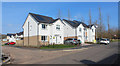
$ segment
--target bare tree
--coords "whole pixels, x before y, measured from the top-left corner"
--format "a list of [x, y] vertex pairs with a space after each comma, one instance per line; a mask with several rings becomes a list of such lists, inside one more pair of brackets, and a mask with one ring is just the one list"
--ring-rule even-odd
[[108, 38], [110, 39], [111, 38], [110, 33], [109, 21], [109, 14], [107, 17], [108, 29]]
[[99, 8], [99, 32], [100, 30], [99, 34], [100, 38], [102, 38], [102, 34], [101, 36], [102, 30], [101, 32], [102, 28], [102, 24], [101, 13], [101, 8]]
[[58, 13], [58, 18], [61, 18], [61, 13], [59, 8]]
[[68, 20], [72, 20], [70, 18], [70, 12], [68, 8]]
[[96, 20], [92, 23], [96, 25], [98, 24], [98, 22], [97, 24], [98, 20]]
[[89, 8], [89, 24], [90, 26], [92, 22], [91, 21], [91, 10]]

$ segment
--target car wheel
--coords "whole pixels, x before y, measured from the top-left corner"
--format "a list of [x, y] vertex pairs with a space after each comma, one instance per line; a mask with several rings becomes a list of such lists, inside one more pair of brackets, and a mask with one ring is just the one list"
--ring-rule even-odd
[[72, 41], [71, 43], [70, 41], [70, 45], [73, 45]]

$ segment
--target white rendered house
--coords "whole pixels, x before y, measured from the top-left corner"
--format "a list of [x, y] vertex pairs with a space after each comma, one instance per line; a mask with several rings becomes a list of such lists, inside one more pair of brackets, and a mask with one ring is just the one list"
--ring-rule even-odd
[[64, 39], [71, 38], [77, 38], [77, 39], [82, 41], [82, 43], [87, 42], [93, 42], [95, 39], [95, 33], [96, 29], [95, 25], [91, 24], [93, 25], [86, 25], [85, 23], [74, 20], [74, 21], [63, 19], [64, 25], [65, 23], [64, 35]]
[[68, 38], [76, 38], [81, 40], [83, 42], [81, 43], [88, 42], [93, 42], [94, 39], [95, 41], [95, 30], [97, 28], [93, 25], [87, 25], [82, 22], [77, 21], [73, 20], [75, 21], [65, 20], [66, 19], [61, 20], [60, 18], [56, 19], [54, 19], [51, 17], [41, 15], [30, 13], [29, 13], [24, 23], [23, 28], [24, 41], [24, 45], [29, 46], [34, 46], [32, 45], [38, 46], [52, 44], [64, 44], [64, 40], [66, 40]]
[[25, 22], [23, 26], [24, 36], [24, 45], [41, 45], [56, 44], [63, 44], [64, 40], [64, 24], [61, 19], [57, 18], [59, 19], [54, 19], [51, 17], [49, 17], [41, 15], [30, 13], [29, 13]]

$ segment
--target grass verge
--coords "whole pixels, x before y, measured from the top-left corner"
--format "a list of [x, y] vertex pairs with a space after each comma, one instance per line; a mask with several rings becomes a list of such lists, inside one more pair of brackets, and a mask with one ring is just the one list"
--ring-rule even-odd
[[120, 39], [111, 39], [111, 42], [120, 42]]
[[79, 46], [77, 45], [68, 45], [60, 44], [58, 45], [51, 45], [45, 46], [41, 46], [40, 49], [58, 49], [69, 48], [73, 48]]

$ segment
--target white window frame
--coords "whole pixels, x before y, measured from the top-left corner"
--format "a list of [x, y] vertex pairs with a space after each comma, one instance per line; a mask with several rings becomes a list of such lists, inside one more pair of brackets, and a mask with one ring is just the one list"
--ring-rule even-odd
[[82, 28], [79, 28], [79, 31], [82, 32]]
[[94, 29], [92, 29], [92, 32], [94, 32]]
[[56, 29], [59, 30], [60, 30], [60, 25], [56, 25]]
[[41, 36], [41, 41], [48, 41], [47, 38], [49, 37], [45, 36]]
[[[47, 25], [45, 24], [42, 24], [41, 25], [42, 29], [48, 29], [47, 28]], [[43, 27], [43, 25], [44, 25], [44, 28]]]

